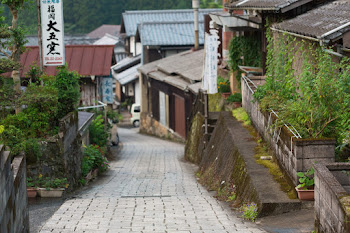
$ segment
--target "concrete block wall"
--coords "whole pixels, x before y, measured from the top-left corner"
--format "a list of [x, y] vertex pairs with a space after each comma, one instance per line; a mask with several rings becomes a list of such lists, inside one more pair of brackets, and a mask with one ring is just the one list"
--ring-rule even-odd
[[0, 144], [0, 233], [24, 233], [29, 232], [29, 217], [27, 208], [28, 198], [27, 200], [26, 181], [26, 164], [24, 156], [16, 156], [11, 162], [11, 157], [9, 152], [4, 151], [4, 147]]
[[241, 80], [242, 98], [242, 105], [250, 117], [253, 125], [269, 144], [276, 156], [280, 164], [285, 170], [295, 185], [298, 184], [297, 172], [304, 172], [311, 168], [314, 163], [321, 163], [323, 164], [335, 162], [335, 139], [297, 139], [289, 129], [285, 126], [278, 128], [273, 124], [278, 118], [271, 112], [262, 112], [257, 101], [255, 101], [253, 96], [254, 90], [250, 89], [248, 85], [245, 81], [246, 77]]
[[315, 164], [315, 224], [316, 232], [321, 233], [337, 233], [350, 232], [350, 178], [348, 172], [350, 172], [350, 163], [332, 163], [327, 165], [319, 164]]

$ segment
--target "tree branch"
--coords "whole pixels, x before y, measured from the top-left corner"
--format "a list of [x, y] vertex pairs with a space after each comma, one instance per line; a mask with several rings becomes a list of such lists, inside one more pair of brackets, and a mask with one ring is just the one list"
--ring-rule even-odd
[[315, 138], [317, 138], [324, 130], [328, 124], [329, 124], [338, 118], [340, 117], [338, 116], [333, 118], [332, 118], [327, 121], [323, 126], [321, 130], [315, 135]]

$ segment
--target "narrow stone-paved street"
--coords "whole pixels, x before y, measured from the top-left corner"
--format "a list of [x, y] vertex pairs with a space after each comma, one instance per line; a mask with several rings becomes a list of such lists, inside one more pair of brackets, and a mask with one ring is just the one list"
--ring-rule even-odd
[[116, 162], [112, 162], [110, 169], [100, 184], [95, 186], [87, 192], [65, 202], [53, 216], [43, 225], [41, 233], [52, 232], [149, 232], [251, 232], [264, 232], [255, 225], [238, 218], [235, 213], [218, 201], [197, 182], [195, 176], [195, 166], [183, 160], [184, 146], [180, 144], [138, 134], [135, 129], [124, 129], [120, 128], [119, 132], [122, 148]]

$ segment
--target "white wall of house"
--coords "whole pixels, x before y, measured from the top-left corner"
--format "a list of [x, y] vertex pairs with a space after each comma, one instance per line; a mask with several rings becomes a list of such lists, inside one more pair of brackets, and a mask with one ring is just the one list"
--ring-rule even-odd
[[135, 82], [135, 103], [140, 104], [141, 102], [141, 89], [139, 80], [138, 78]]
[[136, 45], [136, 55], [138, 55], [142, 53], [142, 44], [139, 42], [137, 42]]
[[131, 37], [130, 38], [130, 52], [134, 57], [136, 55], [135, 46], [135, 37], [133, 36]]
[[130, 53], [134, 56], [138, 55], [142, 53], [142, 44], [140, 42], [136, 42], [136, 40], [134, 36], [133, 36], [131, 37], [130, 38]]

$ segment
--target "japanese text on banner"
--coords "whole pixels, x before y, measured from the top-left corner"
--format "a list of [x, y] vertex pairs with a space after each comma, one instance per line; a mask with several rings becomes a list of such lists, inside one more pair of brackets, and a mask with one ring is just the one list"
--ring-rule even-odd
[[43, 62], [43, 66], [60, 66], [65, 64], [65, 56], [64, 33], [63, 10], [63, 0], [41, 0], [41, 26], [42, 30]]

